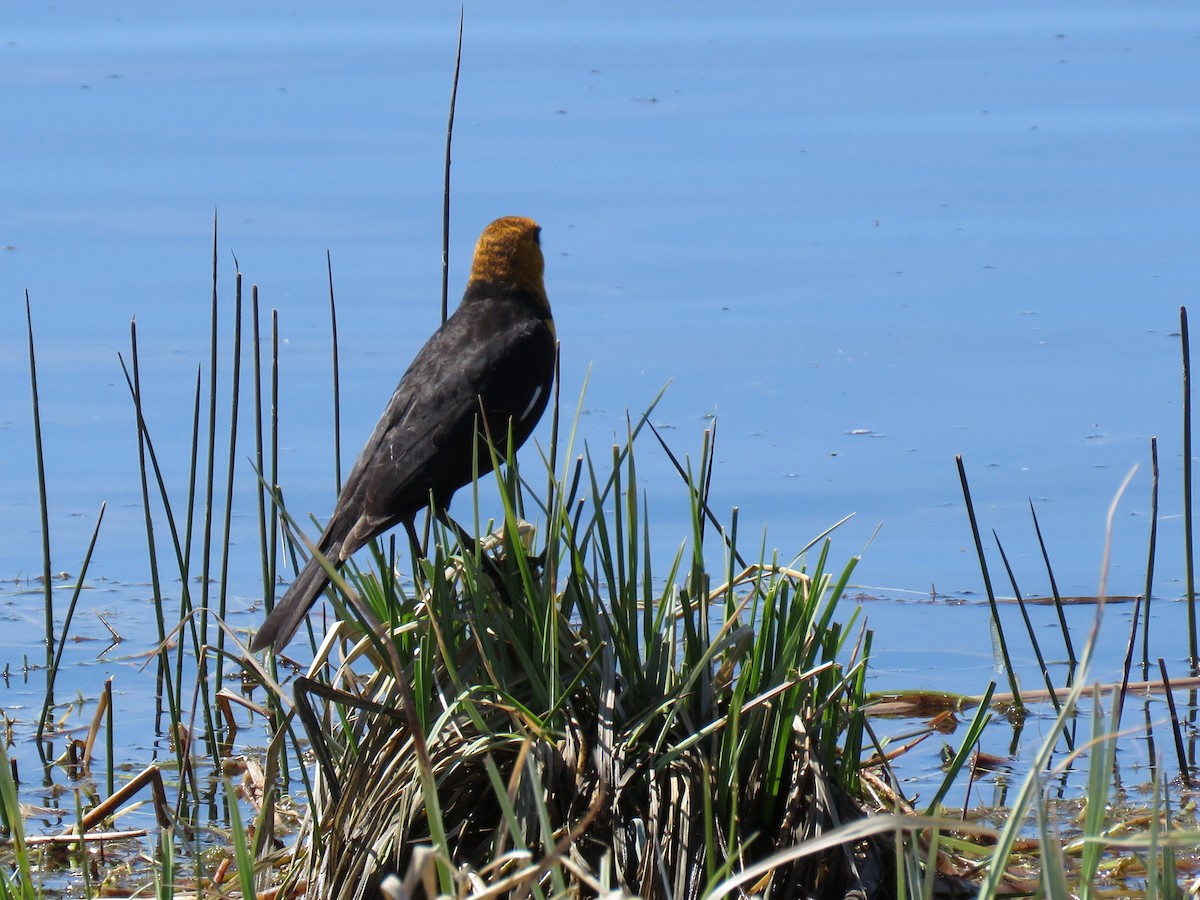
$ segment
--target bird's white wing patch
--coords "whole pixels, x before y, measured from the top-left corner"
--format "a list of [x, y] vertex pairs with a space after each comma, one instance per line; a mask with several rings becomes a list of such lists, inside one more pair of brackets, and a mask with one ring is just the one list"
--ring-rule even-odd
[[536, 406], [545, 389], [544, 386], [539, 384], [536, 388], [529, 402], [526, 407], [519, 416], [519, 420], [523, 421], [528, 418]]

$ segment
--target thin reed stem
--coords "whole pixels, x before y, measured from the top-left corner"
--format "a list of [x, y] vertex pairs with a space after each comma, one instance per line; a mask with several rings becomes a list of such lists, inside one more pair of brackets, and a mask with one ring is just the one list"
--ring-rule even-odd
[[454, 71], [447, 123], [444, 167], [442, 257], [441, 314], [441, 321], [445, 322], [448, 317], [448, 296], [451, 184], [452, 141], [457, 93], [460, 73], [464, 16], [464, 9], [460, 7], [460, 13]]
[[1025, 706], [1020, 698], [1020, 689], [1005, 640], [997, 603], [990, 576], [970, 492], [962, 456], [957, 454], [955, 459], [978, 558], [985, 589], [1007, 676], [1014, 699], [1014, 706], [1018, 712], [1023, 712]]
[[1143, 623], [1142, 632], [1142, 657], [1143, 679], [1147, 678], [1150, 664], [1149, 647], [1150, 613], [1156, 552], [1157, 528], [1159, 501], [1159, 469], [1157, 445], [1157, 438], [1152, 436], [1150, 441], [1152, 485], [1150, 519], [1150, 528], [1148, 546], [1146, 578], [1142, 614]]
[[992, 534], [1010, 582], [1040, 670], [1049, 695], [1056, 711], [1060, 710], [1060, 705], [1032, 623], [1022, 595], [1017, 584], [1014, 573], [996, 531], [992, 529]]
[[1190, 666], [1193, 674], [1200, 670], [1200, 652], [1197, 645], [1197, 629], [1193, 539], [1191, 406], [1190, 373], [1190, 342], [1186, 307], [1181, 307], [1180, 313], [1183, 383], [1183, 489], [1185, 544], [1185, 568]]
[[115, 770], [117, 763], [115, 758], [114, 709], [112, 686], [112, 676], [105, 680], [104, 688], [105, 700], [105, 736], [107, 761], [105, 786], [107, 795], [112, 796], [115, 791]]
[[[210, 346], [209, 360], [210, 364], [207, 455], [204, 500], [204, 522], [201, 537], [202, 546], [201, 567], [201, 605], [206, 611], [209, 607], [211, 574], [212, 533], [214, 516], [215, 458], [217, 418], [218, 358], [218, 283], [217, 214], [214, 209], [213, 229]], [[200, 641], [202, 645], [208, 643], [207, 634], [208, 616], [204, 614], [200, 616]]]
[[[280, 507], [278, 500], [279, 482], [279, 444], [278, 435], [279, 413], [279, 342], [278, 309], [272, 309], [271, 329], [271, 418], [270, 441], [270, 476], [272, 508], [272, 532], [281, 520]], [[272, 596], [278, 572], [278, 554], [279, 542], [272, 538], [271, 544], [270, 575]]]
[[[178, 544], [178, 537], [175, 533], [175, 521], [161, 474], [157, 470], [157, 462], [152, 443], [147, 432], [147, 445], [152, 463], [158, 473], [160, 494], [176, 546], [177, 559], [180, 570], [180, 618], [187, 617], [194, 650], [198, 654], [200, 645], [199, 624], [191, 614], [193, 607], [190, 582], [195, 514], [196, 494], [198, 482], [203, 377], [202, 366], [197, 364], [194, 390], [188, 482], [188, 494], [185, 509], [185, 534], [182, 548]], [[183, 696], [182, 678], [185, 652], [184, 644], [181, 640], [177, 645], [176, 662], [176, 695]]]
[[[28, 291], [25, 291], [25, 300], [27, 320], [28, 349], [34, 435], [42, 544], [42, 563], [44, 627], [44, 639], [47, 666], [52, 668], [55, 648], [52, 571], [47, 495], [37, 376], [35, 345], [32, 324], [31, 304]], [[40, 743], [45, 723], [45, 716], [53, 707], [52, 683], [48, 681], [43, 716], [38, 728], [38, 738]]]
[[106, 507], [106, 502], [102, 502], [91, 538], [88, 545], [72, 595], [63, 618], [62, 631], [52, 661], [47, 671], [45, 700], [36, 735], [39, 741], [43, 738], [45, 724], [49, 721], [53, 711], [54, 686], [61, 666], [62, 656], [78, 602], [99, 534]]
[[340, 495], [342, 484], [341, 445], [340, 388], [340, 363], [336, 305], [330, 253], [327, 249], [327, 265], [329, 300], [331, 336], [332, 368], [333, 440], [336, 495]]
[[1069, 668], [1066, 684], [1071, 686], [1073, 678], [1077, 660], [1061, 597], [1034, 506], [1030, 498], [1029, 504], [1036, 535], [1047, 573], [1061, 632], [1063, 637], [1069, 663]]
[[[152, 598], [154, 604], [159, 650], [160, 678], [167, 706], [171, 714], [171, 723], [173, 730], [178, 724], [177, 694], [175, 686], [167, 676], [170, 661], [168, 656], [165, 625], [166, 617], [161, 588], [161, 583], [149, 490], [147, 457], [151, 450], [143, 416], [136, 320], [130, 320], [130, 365], [125, 374], [134, 400], [137, 435], [140, 478], [151, 580]], [[168, 510], [168, 521], [173, 522]]]
[[1167, 701], [1172, 727], [1173, 740], [1177, 756], [1177, 764], [1184, 787], [1190, 790], [1192, 786], [1179, 718], [1164, 659], [1160, 657], [1157, 660]]
[[[227, 617], [228, 577], [232, 513], [234, 494], [240, 400], [243, 288], [243, 279], [235, 258], [235, 293], [232, 358], [230, 420], [224, 516], [222, 531], [222, 545], [218, 613], [221, 622], [225, 622]], [[223, 683], [223, 672], [225, 637], [225, 630], [217, 628], [216, 645], [218, 650], [214, 685], [218, 691]], [[210, 744], [215, 755], [217, 751], [217, 735], [210, 733]], [[219, 764], [219, 760], [214, 755], [214, 763]]]
[[255, 471], [259, 476], [256, 492], [258, 521], [261, 574], [265, 604], [268, 614], [273, 607], [274, 594], [270, 578], [268, 562], [269, 555], [268, 548], [274, 528], [268, 526], [266, 504], [267, 489], [263, 483], [264, 471], [264, 444], [261, 337], [258, 285], [251, 285], [251, 310], [253, 389], [253, 410], [255, 453], [254, 461]]
[[1143, 602], [1143, 598], [1137, 597], [1134, 602], [1134, 607], [1131, 617], [1130, 630], [1122, 670], [1122, 678], [1114, 711], [1113, 731], [1119, 730], [1123, 714], [1123, 709], [1130, 679], [1133, 657], [1135, 650], [1141, 609]]
[[[136, 321], [131, 321], [131, 366], [127, 367], [119, 354], [129, 390], [134, 401], [139, 444], [139, 459], [154, 599], [159, 637], [159, 690], [156, 694], [156, 703], [165, 698], [171, 721], [171, 735], [182, 765], [183, 761], [181, 742], [173, 740], [178, 728], [180, 711], [176, 701], [184, 695], [183, 678], [185, 655], [182, 641], [176, 642], [176, 662], [173, 682], [165, 637], [166, 613], [161, 586], [149, 493], [147, 461], [154, 475], [180, 573], [180, 606], [177, 619], [192, 639], [192, 657], [200, 660], [202, 642], [187, 583], [188, 549], [182, 545], [165, 480], [144, 416], [142, 402]], [[215, 736], [210, 693], [202, 692], [207, 736]], [[194, 417], [198, 418], [199, 402], [199, 380], [198, 376]], [[193, 459], [199, 437], [193, 431]]]

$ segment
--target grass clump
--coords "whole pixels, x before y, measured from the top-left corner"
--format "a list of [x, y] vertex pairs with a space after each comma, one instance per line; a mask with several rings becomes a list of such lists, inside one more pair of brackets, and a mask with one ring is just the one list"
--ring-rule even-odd
[[[444, 893], [601, 894], [688, 898], [710, 896], [721, 880], [862, 816], [856, 800], [859, 750], [864, 740], [864, 677], [869, 638], [834, 621], [854, 561], [831, 573], [828, 538], [815, 547], [810, 565], [763, 558], [746, 566], [736, 543], [736, 529], [709, 528], [705, 483], [689, 477], [693, 533], [661, 575], [652, 567], [647, 509], [638, 496], [632, 428], [624, 445], [613, 449], [611, 473], [602, 477], [588, 456], [574, 457], [539, 499], [511, 465], [499, 478], [506, 518], [485, 549], [458, 549], [441, 533], [409, 592], [359, 572], [353, 586], [392, 625], [350, 646], [334, 662], [335, 641], [322, 644], [314, 668], [296, 685], [297, 702], [322, 765], [307, 825], [284, 878], [320, 897], [368, 897], [385, 874], [433, 878]], [[756, 889], [784, 896], [838, 896], [883, 878], [888, 865], [879, 845], [868, 840], [781, 862], [759, 877]], [[545, 538], [538, 566], [516, 535], [532, 540], [527, 513]], [[708, 472], [712, 443], [705, 441], [698, 471]]]

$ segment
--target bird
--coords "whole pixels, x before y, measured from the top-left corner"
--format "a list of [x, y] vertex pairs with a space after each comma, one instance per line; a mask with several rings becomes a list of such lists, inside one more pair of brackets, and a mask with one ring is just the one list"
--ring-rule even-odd
[[[524, 444], [543, 414], [553, 385], [557, 351], [557, 335], [545, 286], [539, 224], [528, 218], [509, 215], [489, 223], [478, 240], [462, 302], [420, 349], [401, 379], [341, 489], [332, 514], [316, 546], [322, 556], [337, 568], [370, 540], [398, 524], [405, 526], [414, 554], [420, 550], [414, 522], [418, 513], [431, 504], [436, 516], [464, 535], [446, 514], [452, 495], [476, 476], [492, 470], [492, 443], [499, 460]], [[310, 558], [252, 638], [250, 650], [286, 646], [328, 584], [328, 575], [315, 555]]]

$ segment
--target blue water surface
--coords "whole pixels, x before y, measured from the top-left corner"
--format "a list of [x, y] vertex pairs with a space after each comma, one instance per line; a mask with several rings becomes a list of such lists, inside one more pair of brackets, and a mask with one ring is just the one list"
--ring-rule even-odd
[[[785, 560], [844, 515], [855, 517], [834, 534], [834, 558], [864, 554], [854, 579], [877, 637], [879, 684], [978, 691], [995, 675], [986, 616], [929, 597], [981, 600], [983, 588], [954, 461], [963, 455], [998, 590], [1008, 595], [990, 529], [999, 532], [1026, 595], [1050, 590], [1028, 513], [1033, 500], [1063, 594], [1098, 593], [1108, 508], [1128, 471], [1139, 466], [1115, 514], [1109, 592], [1133, 595], [1144, 590], [1151, 493], [1150, 438], [1157, 435], [1161, 470], [1154, 650], [1178, 670], [1185, 664], [1179, 308], [1195, 298], [1200, 219], [1200, 7], [1174, 2], [821, 2], [767, 6], [610, 4], [599, 10], [549, 3], [467, 3], [454, 146], [450, 292], [461, 291], [475, 236], [496, 215], [529, 214], [543, 224], [548, 287], [562, 344], [564, 406], [572, 411], [586, 379], [578, 437], [599, 457], [669, 382], [651, 417], [679, 454], [698, 458], [704, 428], [718, 421], [712, 508], [723, 517], [737, 505], [744, 546], [778, 548]], [[132, 406], [120, 365], [136, 317], [146, 408], [173, 490], [183, 492], [196, 376], [206, 384], [215, 213], [223, 348], [228, 360], [234, 260], [280, 323], [282, 481], [291, 509], [327, 516], [333, 497], [327, 250], [339, 305], [344, 467], [348, 467], [408, 361], [439, 320], [442, 160], [458, 10], [441, 4], [156, 4], [13, 6], [0, 27], [0, 85], [4, 98], [0, 286], [9, 324], [0, 336], [0, 578], [8, 579], [0, 653], [17, 660], [41, 635], [40, 595], [26, 588], [41, 561], [24, 318], [28, 290], [36, 338], [55, 570], [77, 571], [101, 501], [108, 503], [88, 598], [147, 650], [148, 579]], [[262, 603], [248, 431], [234, 457], [242, 469], [228, 583], [232, 623], [253, 628]], [[657, 445], [643, 441], [638, 468], [663, 569], [688, 531], [685, 496]], [[1128, 618], [1115, 614], [1097, 678], [1115, 674]], [[88, 673], [111, 668], [87, 649], [72, 652]], [[107, 634], [89, 615], [77, 630], [96, 639]], [[230, 371], [219, 366], [219, 391], [228, 396]]]

